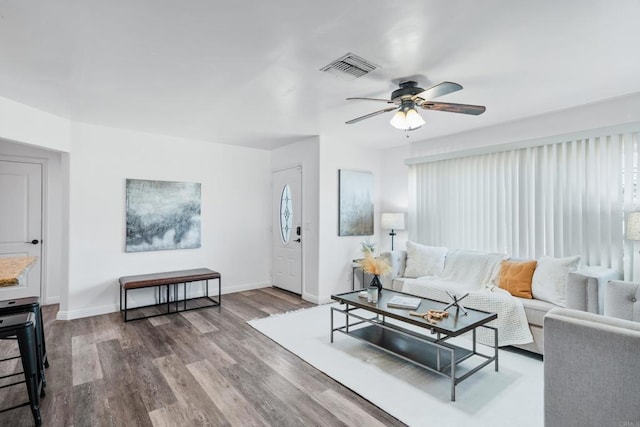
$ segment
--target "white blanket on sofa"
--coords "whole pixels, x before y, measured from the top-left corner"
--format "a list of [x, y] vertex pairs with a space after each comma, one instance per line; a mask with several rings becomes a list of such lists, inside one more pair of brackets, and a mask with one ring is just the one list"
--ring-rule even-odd
[[[462, 302], [463, 306], [484, 311], [498, 313], [498, 318], [487, 325], [498, 328], [498, 341], [499, 346], [529, 343], [533, 341], [522, 302], [515, 298], [506, 291], [495, 286], [494, 280], [498, 273], [503, 255], [460, 250], [449, 252], [444, 270], [440, 276], [431, 276], [405, 280], [402, 291], [410, 294], [445, 302], [452, 301], [445, 291], [460, 296], [470, 293]], [[492, 346], [494, 341], [493, 331], [483, 328], [477, 328], [477, 338], [480, 343]]]
[[[487, 325], [498, 328], [498, 345], [503, 346], [529, 343], [533, 341], [522, 303], [502, 289], [496, 288], [492, 291], [488, 288], [469, 290], [463, 290], [458, 286], [452, 287], [447, 285], [441, 280], [432, 280], [428, 278], [406, 279], [402, 291], [410, 294], [445, 302], [450, 302], [451, 298], [446, 294], [446, 290], [455, 295], [461, 296], [468, 292], [468, 296], [461, 302], [464, 307], [498, 313], [498, 318]], [[480, 343], [493, 346], [494, 338], [493, 332], [484, 328], [477, 328], [477, 338]]]

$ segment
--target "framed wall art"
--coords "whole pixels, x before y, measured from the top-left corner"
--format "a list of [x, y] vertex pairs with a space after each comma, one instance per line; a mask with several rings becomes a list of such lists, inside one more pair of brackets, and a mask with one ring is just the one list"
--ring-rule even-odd
[[201, 247], [201, 183], [196, 183], [126, 179], [126, 252], [154, 251], [163, 250], [197, 248]]
[[374, 231], [373, 174], [369, 172], [345, 170], [339, 169], [339, 236], [354, 236], [373, 235]]

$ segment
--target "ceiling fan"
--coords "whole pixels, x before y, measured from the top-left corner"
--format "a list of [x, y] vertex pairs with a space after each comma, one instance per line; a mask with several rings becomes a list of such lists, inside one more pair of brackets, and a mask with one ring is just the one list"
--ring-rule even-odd
[[426, 121], [419, 115], [416, 108], [420, 107], [426, 110], [431, 110], [476, 115], [482, 114], [486, 110], [485, 106], [452, 103], [434, 102], [431, 99], [463, 89], [461, 85], [451, 82], [443, 82], [426, 89], [419, 87], [416, 81], [404, 81], [399, 84], [400, 88], [392, 92], [390, 100], [384, 99], [357, 97], [346, 98], [346, 100], [366, 100], [384, 102], [393, 106], [347, 121], [346, 124], [351, 124], [388, 112], [397, 111], [390, 122], [393, 127], [403, 130], [415, 130], [422, 126]]

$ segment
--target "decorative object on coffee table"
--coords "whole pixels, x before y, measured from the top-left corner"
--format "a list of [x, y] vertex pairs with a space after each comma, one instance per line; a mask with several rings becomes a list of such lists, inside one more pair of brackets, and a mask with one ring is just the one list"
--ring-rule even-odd
[[450, 308], [455, 306], [457, 311], [459, 310], [463, 312], [464, 316], [468, 314], [466, 310], [462, 304], [460, 304], [460, 301], [465, 298], [470, 294], [468, 293], [464, 294], [463, 296], [459, 298], [455, 295], [452, 295], [449, 291], [445, 291], [446, 293], [453, 301], [447, 305], [444, 309], [445, 311]]
[[381, 293], [382, 289], [382, 285], [379, 278], [379, 275], [374, 275], [370, 283], [370, 286], [376, 287], [378, 289], [378, 293]]
[[416, 309], [420, 306], [421, 298], [404, 296], [397, 295], [390, 299], [387, 305], [388, 307], [399, 308]]
[[412, 311], [408, 315], [413, 316], [420, 317], [428, 321], [438, 321], [449, 317], [449, 312], [442, 310], [431, 309], [424, 313], [420, 313]]
[[378, 292], [381, 293], [382, 289], [382, 285], [379, 276], [381, 275], [388, 274], [391, 270], [390, 266], [385, 259], [373, 257], [370, 253], [363, 259], [359, 261], [360, 266], [364, 272], [368, 273], [373, 275], [370, 285], [378, 288]]
[[374, 285], [370, 285], [367, 291], [367, 301], [372, 303], [376, 303], [378, 302], [379, 294], [379, 289]]

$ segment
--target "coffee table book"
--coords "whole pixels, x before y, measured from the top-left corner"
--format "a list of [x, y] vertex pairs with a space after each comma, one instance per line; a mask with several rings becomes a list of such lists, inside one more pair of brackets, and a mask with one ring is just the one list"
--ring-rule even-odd
[[398, 308], [413, 309], [417, 309], [420, 305], [422, 300], [419, 298], [395, 295], [387, 303], [388, 307]]

